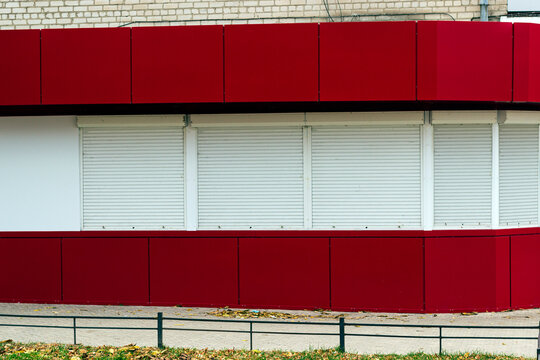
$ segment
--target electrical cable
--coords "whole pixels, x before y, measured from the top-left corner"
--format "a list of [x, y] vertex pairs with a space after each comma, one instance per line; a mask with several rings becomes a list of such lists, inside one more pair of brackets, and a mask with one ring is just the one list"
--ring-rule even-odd
[[540, 11], [508, 11], [507, 15], [506, 16], [510, 18], [513, 17], [536, 17], [540, 16]]
[[[329, 0], [322, 0], [327, 14], [329, 19], [333, 22], [335, 21], [331, 14], [330, 9], [330, 5], [328, 1]], [[340, 21], [344, 22], [344, 18], [342, 8], [340, 3], [339, 0], [335, 0], [337, 9], [339, 10], [339, 13]]]
[[[335, 21], [329, 14], [328, 18], [321, 16], [299, 17], [270, 17], [248, 18], [233, 18], [211, 19], [188, 19], [168, 20], [146, 21], [132, 21], [120, 25], [117, 27], [123, 27], [135, 24], [164, 23], [180, 23], [203, 22], [229, 22], [233, 23], [237, 21], [253, 21], [276, 20], [289, 20], [293, 19], [302, 20], [319, 20], [330, 19], [331, 23]], [[435, 15], [441, 15], [448, 16], [453, 22], [455, 19], [451, 14], [442, 12], [426, 12], [424, 13], [401, 13], [361, 14], [345, 15], [342, 17], [342, 21], [349, 19], [353, 21], [360, 18], [367, 17], [380, 17], [403, 16]]]
[[342, 8], [340, 3], [339, 0], [336, 0], [336, 3], [338, 7], [340, 15], [341, 22], [345, 21], [344, 20], [344, 18]]
[[334, 22], [334, 20], [331, 14], [328, 2], [327, 0], [322, 0], [327, 14], [329, 19], [330, 19], [331, 22]]
[[409, 16], [430, 15], [441, 15], [448, 16], [452, 21], [456, 21], [456, 19], [450, 13], [440, 12], [423, 12], [419, 13], [392, 13], [370, 14], [356, 14], [345, 16], [345, 18], [351, 18], [351, 21], [355, 21], [353, 20], [365, 17], [375, 17], [396, 16]]

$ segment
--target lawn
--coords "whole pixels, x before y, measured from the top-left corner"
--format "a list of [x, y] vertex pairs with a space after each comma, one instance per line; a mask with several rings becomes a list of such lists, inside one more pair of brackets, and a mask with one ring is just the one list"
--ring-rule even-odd
[[50, 359], [85, 360], [96, 359], [112, 359], [116, 360], [141, 359], [177, 359], [181, 360], [198, 359], [235, 359], [242, 360], [269, 359], [344, 360], [352, 359], [365, 360], [503, 360], [518, 359], [523, 360], [527, 358], [507, 356], [480, 354], [449, 354], [440, 356], [420, 353], [405, 355], [362, 355], [347, 353], [341, 353], [335, 349], [323, 350], [315, 350], [303, 352], [228, 350], [205, 350], [170, 348], [160, 349], [149, 347], [140, 347], [132, 345], [121, 347], [111, 347], [107, 346], [91, 347], [76, 345], [42, 344], [23, 344], [10, 341], [0, 342], [0, 359], [19, 360]]

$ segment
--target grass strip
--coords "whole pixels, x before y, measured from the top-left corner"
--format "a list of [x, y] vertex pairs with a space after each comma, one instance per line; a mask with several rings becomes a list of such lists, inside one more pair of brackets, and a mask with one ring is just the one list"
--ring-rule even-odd
[[512, 359], [525, 360], [527, 358], [512, 356], [483, 354], [479, 353], [469, 353], [437, 355], [420, 353], [414, 353], [406, 355], [364, 355], [349, 353], [341, 353], [337, 349], [313, 350], [300, 352], [277, 351], [221, 350], [170, 348], [160, 349], [152, 347], [142, 347], [131, 345], [120, 347], [104, 346], [94, 347], [78, 345], [47, 344], [39, 343], [25, 344], [8, 341], [0, 342], [0, 360], [24, 360], [45, 359], [58, 360], [62, 359], [73, 360], [103, 360], [107, 359], [116, 360], [151, 359], [158, 359], [162, 360], [169, 359], [188, 360], [202, 359], [219, 360], [226, 359], [249, 360], [271, 360], [275, 359], [308, 360], [430, 360], [508, 360]]

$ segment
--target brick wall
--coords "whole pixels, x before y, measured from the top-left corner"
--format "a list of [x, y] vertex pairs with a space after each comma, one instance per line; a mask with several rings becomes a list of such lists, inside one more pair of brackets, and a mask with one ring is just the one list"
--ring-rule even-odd
[[[291, 22], [318, 22], [330, 20], [330, 16], [336, 21], [409, 20], [469, 20], [478, 18], [480, 14], [479, 0], [331, 0], [315, 0], [254, 0], [238, 1], [142, 0], [46, 0], [42, 1], [0, 0], [0, 29], [84, 27], [115, 27], [125, 24], [132, 26], [151, 25], [212, 24]], [[490, 0], [489, 13], [492, 21], [507, 13], [507, 0]]]

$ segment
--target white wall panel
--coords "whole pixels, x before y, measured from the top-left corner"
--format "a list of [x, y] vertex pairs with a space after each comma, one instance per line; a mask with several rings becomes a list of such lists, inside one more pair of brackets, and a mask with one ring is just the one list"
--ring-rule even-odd
[[102, 128], [82, 128], [83, 175], [83, 228], [87, 230], [170, 229], [180, 229], [184, 227], [184, 150], [183, 127], [173, 127], [142, 128], [138, 127]]
[[430, 114], [426, 110], [426, 121], [421, 130], [422, 136], [422, 224], [424, 230], [432, 230], [434, 223], [434, 178], [433, 169], [434, 165], [433, 140], [433, 125], [429, 123], [429, 118]]
[[500, 174], [499, 173], [500, 166], [499, 165], [499, 123], [493, 123], [492, 126], [492, 171], [491, 178], [492, 182], [491, 187], [491, 227], [495, 229], [500, 227], [499, 221], [500, 217], [499, 212], [500, 204], [499, 181]]
[[1, 171], [0, 182], [0, 231], [73, 231], [80, 230], [79, 142], [78, 128], [74, 117], [0, 117], [0, 167]]
[[500, 226], [531, 226], [538, 224], [538, 145], [539, 137], [538, 125], [500, 125], [500, 184]]
[[434, 125], [434, 212], [435, 226], [442, 227], [486, 227], [491, 225], [492, 147], [492, 126], [488, 124], [469, 125]]
[[424, 121], [424, 113], [421, 111], [390, 111], [386, 112], [338, 112], [306, 113], [306, 124], [316, 126], [326, 125], [341, 126], [376, 125], [399, 125], [412, 124], [421, 125]]
[[439, 110], [431, 112], [431, 116], [432, 124], [492, 124], [496, 123], [499, 117], [499, 114], [497, 110]]
[[421, 169], [420, 126], [415, 125], [374, 126], [373, 125], [344, 127], [312, 127], [312, 157], [313, 217], [313, 227], [320, 229], [341, 228], [346, 229], [409, 228], [421, 228]]
[[198, 163], [199, 229], [302, 229], [304, 225], [303, 207], [304, 203], [303, 160], [303, 131], [301, 127], [251, 127], [247, 128], [198, 128]]
[[185, 225], [186, 230], [197, 230], [198, 226], [198, 181], [197, 177], [198, 173], [197, 166], [198, 166], [197, 129], [189, 126], [184, 129], [185, 143], [185, 157], [184, 161], [185, 177]]

